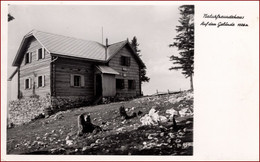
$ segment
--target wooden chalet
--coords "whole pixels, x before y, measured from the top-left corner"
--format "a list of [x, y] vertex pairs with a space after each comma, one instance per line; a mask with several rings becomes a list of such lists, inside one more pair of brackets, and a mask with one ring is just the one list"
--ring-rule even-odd
[[12, 65], [17, 67], [18, 81], [18, 98], [25, 98], [33, 95], [44, 96], [49, 95], [53, 97], [67, 97], [71, 96], [76, 97], [83, 97], [92, 100], [103, 97], [135, 97], [141, 95], [140, 69], [145, 66], [141, 59], [137, 55], [127, 40], [112, 44], [108, 44], [106, 39], [106, 45], [103, 45], [97, 42], [79, 39], [70, 37], [33, 30], [24, 36]]

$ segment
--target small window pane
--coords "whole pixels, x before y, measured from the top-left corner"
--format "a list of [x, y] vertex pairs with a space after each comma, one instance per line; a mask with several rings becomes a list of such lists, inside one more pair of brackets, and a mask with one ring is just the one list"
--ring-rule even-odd
[[42, 48], [41, 48], [39, 49], [38, 50], [38, 59], [42, 59], [43, 57], [42, 52]]
[[43, 84], [41, 83], [43, 83], [42, 76], [39, 76], [38, 79], [38, 87], [42, 87]]
[[76, 87], [80, 86], [81, 78], [80, 76], [74, 75], [74, 86], [78, 86]]
[[121, 65], [124, 66], [130, 66], [130, 57], [122, 56], [121, 57]]
[[29, 79], [26, 79], [25, 82], [25, 89], [29, 89]]
[[30, 63], [30, 54], [28, 53], [26, 53], [25, 58], [25, 64]]

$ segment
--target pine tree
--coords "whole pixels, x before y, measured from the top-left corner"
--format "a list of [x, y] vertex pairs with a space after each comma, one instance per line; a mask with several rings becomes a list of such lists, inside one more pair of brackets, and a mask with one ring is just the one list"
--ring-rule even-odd
[[176, 47], [178, 49], [179, 53], [178, 55], [174, 55], [170, 56], [170, 61], [174, 61], [173, 62], [174, 65], [168, 70], [182, 70], [182, 74], [187, 78], [190, 77], [191, 90], [193, 90], [193, 83], [194, 63], [194, 5], [184, 5], [179, 7], [180, 14], [181, 16], [179, 20], [180, 25], [176, 27], [177, 34], [175, 38], [173, 43], [168, 46], [172, 47]]
[[[137, 38], [134, 36], [131, 42], [131, 44], [136, 53], [137, 53], [138, 57], [141, 57], [141, 53], [140, 55], [141, 50], [139, 49], [138, 48], [139, 45], [137, 41]], [[146, 76], [146, 67], [141, 68], [141, 72], [140, 70], [141, 74], [140, 73], [141, 76], [141, 82], [149, 82], [150, 78]]]

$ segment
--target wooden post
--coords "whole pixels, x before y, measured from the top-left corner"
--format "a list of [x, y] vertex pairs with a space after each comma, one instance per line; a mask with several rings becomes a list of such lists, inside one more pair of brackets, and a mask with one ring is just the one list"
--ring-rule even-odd
[[157, 97], [159, 94], [158, 89], [157, 91], [156, 89]]

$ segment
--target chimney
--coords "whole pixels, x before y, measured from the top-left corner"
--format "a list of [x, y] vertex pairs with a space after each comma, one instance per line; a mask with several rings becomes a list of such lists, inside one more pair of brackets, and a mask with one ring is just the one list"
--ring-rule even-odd
[[107, 60], [107, 54], [108, 42], [108, 38], [106, 38], [105, 53], [105, 60]]
[[106, 47], [108, 47], [108, 38], [106, 38]]

